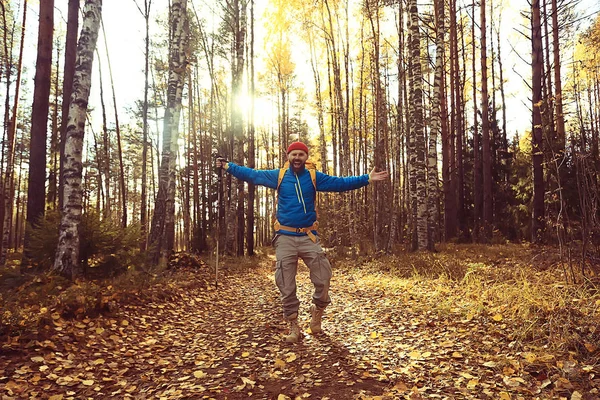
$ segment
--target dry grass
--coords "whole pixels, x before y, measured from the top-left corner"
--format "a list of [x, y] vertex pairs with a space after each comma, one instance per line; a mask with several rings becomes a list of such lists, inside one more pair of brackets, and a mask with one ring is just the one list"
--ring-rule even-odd
[[[511, 244], [490, 246], [476, 245], [445, 245], [436, 253], [419, 252], [361, 260], [357, 265], [361, 272], [376, 277], [375, 284], [420, 294], [423, 311], [429, 310], [442, 314], [452, 314], [459, 318], [488, 320], [492, 318], [499, 319], [509, 326], [514, 346], [525, 348], [544, 347], [555, 352], [571, 352], [582, 358], [597, 358], [600, 339], [600, 296], [599, 287], [590, 277], [591, 273], [588, 269], [586, 277], [564, 268], [557, 249]], [[337, 266], [344, 264], [340, 259], [336, 261]], [[580, 284], [573, 284], [573, 275]]]

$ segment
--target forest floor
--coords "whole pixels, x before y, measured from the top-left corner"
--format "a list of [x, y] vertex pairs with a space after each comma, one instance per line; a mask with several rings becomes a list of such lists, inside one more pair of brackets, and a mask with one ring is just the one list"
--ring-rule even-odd
[[37, 337], [24, 340], [27, 334], [4, 343], [0, 349], [0, 399], [38, 398], [55, 400], [72, 399], [329, 399], [333, 400], [358, 399], [600, 399], [600, 367], [592, 357], [578, 359], [573, 351], [553, 352], [541, 344], [534, 351], [517, 342], [511, 332], [520, 328], [497, 311], [466, 316], [458, 308], [442, 313], [436, 311], [450, 294], [437, 291], [424, 280], [394, 280], [373, 269], [335, 264], [331, 290], [333, 302], [326, 310], [323, 323], [324, 333], [312, 336], [308, 327], [312, 288], [306, 267], [302, 266], [298, 274], [298, 294], [301, 301], [300, 319], [304, 332], [300, 343], [290, 344], [282, 341], [288, 329], [281, 316], [280, 302], [273, 277], [273, 255], [267, 253], [253, 260], [253, 268], [237, 268], [227, 261], [216, 288], [210, 265], [180, 273], [199, 283], [175, 288], [176, 295], [169, 299], [125, 302], [109, 315], [68, 319], [55, 312]]

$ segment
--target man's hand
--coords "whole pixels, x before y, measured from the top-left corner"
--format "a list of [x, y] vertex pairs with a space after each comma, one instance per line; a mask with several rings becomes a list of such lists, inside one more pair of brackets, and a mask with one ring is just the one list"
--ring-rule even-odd
[[376, 172], [376, 168], [374, 168], [369, 174], [369, 182], [374, 181], [381, 181], [389, 179], [389, 175], [388, 171], [384, 171]]
[[228, 161], [225, 159], [220, 157], [216, 159], [216, 164], [217, 168], [222, 168], [226, 170], [228, 169]]

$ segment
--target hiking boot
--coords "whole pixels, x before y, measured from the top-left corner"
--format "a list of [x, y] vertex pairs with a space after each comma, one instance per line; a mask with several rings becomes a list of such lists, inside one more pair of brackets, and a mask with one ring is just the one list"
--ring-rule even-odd
[[310, 308], [311, 316], [310, 328], [312, 333], [315, 334], [322, 332], [322, 328], [321, 325], [323, 313], [325, 308], [321, 308], [317, 306], [313, 303]]
[[301, 337], [301, 332], [300, 328], [298, 324], [298, 315], [299, 314], [295, 313], [287, 317], [284, 318], [289, 321], [290, 325], [290, 333], [286, 336], [285, 337], [285, 341], [289, 343], [295, 343], [299, 341]]

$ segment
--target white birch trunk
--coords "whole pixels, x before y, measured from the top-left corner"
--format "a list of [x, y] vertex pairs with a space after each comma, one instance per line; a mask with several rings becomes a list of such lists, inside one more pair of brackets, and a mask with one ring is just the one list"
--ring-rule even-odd
[[82, 157], [85, 121], [91, 84], [91, 73], [101, 17], [102, 0], [86, 0], [83, 12], [84, 16], [80, 38], [78, 43], [76, 67], [73, 82], [73, 91], [69, 108], [65, 146], [65, 161], [62, 173], [64, 184], [63, 191], [64, 199], [61, 223], [59, 229], [59, 239], [53, 269], [59, 273], [72, 279], [81, 274], [81, 266], [79, 258], [79, 227], [81, 222], [82, 206]]
[[437, 141], [441, 131], [441, 112], [440, 108], [442, 91], [443, 58], [445, 53], [444, 38], [445, 34], [444, 15], [444, 0], [436, 0], [435, 4], [436, 8], [437, 35], [436, 40], [436, 60], [432, 101], [431, 124], [431, 130], [429, 138], [429, 148], [427, 160], [428, 197], [429, 227], [429, 236], [430, 246], [432, 247], [438, 237], [437, 231], [438, 223], [438, 217], [437, 212], [439, 199], [437, 157]]
[[416, 249], [423, 250], [429, 248], [428, 231], [427, 227], [428, 221], [426, 175], [425, 152], [425, 140], [423, 120], [423, 102], [422, 74], [420, 46], [420, 35], [418, 23], [418, 12], [416, 0], [409, 0], [410, 29], [411, 33], [410, 45], [412, 61], [411, 87], [413, 94], [413, 102], [414, 112], [412, 120], [413, 128], [411, 132], [414, 136], [415, 149], [413, 157], [414, 163], [413, 167], [416, 193], [416, 236], [417, 234]]
[[159, 175], [159, 187], [153, 217], [149, 243], [152, 261], [156, 264], [161, 261], [165, 261], [174, 246], [175, 197], [176, 187], [175, 167], [177, 158], [178, 148], [179, 125], [182, 103], [182, 95], [186, 77], [187, 65], [186, 50], [185, 50], [187, 35], [187, 0], [173, 0], [171, 7], [171, 23], [172, 35], [169, 59], [169, 77], [167, 99], [167, 107], [165, 111], [163, 130], [163, 149]]

